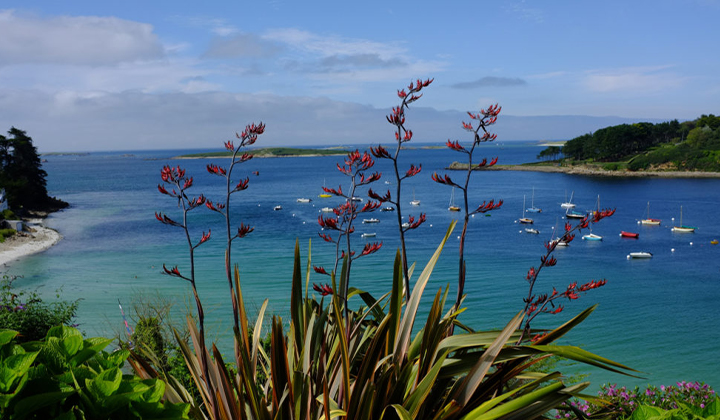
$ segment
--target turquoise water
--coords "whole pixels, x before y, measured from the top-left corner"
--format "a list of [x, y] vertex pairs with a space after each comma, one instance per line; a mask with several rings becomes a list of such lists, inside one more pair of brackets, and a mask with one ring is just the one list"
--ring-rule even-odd
[[[466, 249], [468, 264], [466, 311], [460, 320], [478, 329], [501, 328], [522, 306], [527, 290], [525, 275], [531, 266], [537, 266], [554, 226], [565, 222], [559, 204], [572, 194], [579, 211], [594, 208], [599, 194], [602, 207], [617, 208], [616, 214], [595, 226], [593, 232], [605, 236], [602, 242], [574, 241], [569, 248], [556, 250], [557, 266], [544, 270], [537, 285], [539, 292], [565, 288], [570, 283], [607, 278], [607, 285], [568, 303], [563, 313], [538, 319], [537, 327], [557, 325], [588, 306], [599, 303], [597, 311], [567, 337], [565, 341], [643, 371], [643, 380], [592, 370], [593, 383], [668, 384], [681, 380], [700, 380], [720, 387], [720, 371], [714, 366], [720, 355], [720, 261], [720, 247], [709, 243], [720, 235], [713, 218], [720, 203], [720, 179], [603, 178], [540, 173], [499, 171], [473, 174], [470, 204], [500, 198], [506, 203], [490, 217], [475, 217], [470, 224]], [[205, 167], [211, 160], [169, 160], [185, 150], [120, 153], [95, 153], [84, 156], [49, 156], [45, 165], [50, 193], [73, 204], [70, 209], [52, 215], [46, 223], [62, 232], [64, 239], [48, 251], [11, 264], [7, 272], [23, 276], [21, 283], [51, 297], [59, 287], [67, 299], [81, 298], [79, 321], [87, 335], [93, 336], [123, 329], [117, 302], [120, 298], [126, 308], [137, 293], [156, 294], [175, 301], [178, 314], [185, 310], [189, 289], [186, 283], [162, 274], [162, 264], [187, 268], [187, 251], [181, 231], [155, 221], [154, 211], [179, 214], [174, 202], [156, 191], [162, 165], [183, 165], [195, 179], [194, 191], [215, 200], [222, 196], [221, 179], [207, 174]], [[264, 298], [270, 299], [269, 312], [286, 315], [295, 241], [299, 240], [304, 259], [312, 240], [312, 263], [331, 266], [334, 249], [318, 238], [318, 209], [338, 201], [318, 198], [322, 186], [348, 185], [335, 166], [343, 157], [317, 157], [255, 159], [238, 168], [238, 174], [251, 177], [250, 189], [233, 196], [234, 225], [251, 224], [256, 230], [235, 244], [234, 259], [240, 266], [243, 289], [249, 308], [259, 308]], [[447, 211], [450, 189], [429, 180], [460, 155], [444, 149], [416, 149], [403, 152], [406, 163], [423, 163], [422, 174], [406, 182], [403, 203], [411, 201], [413, 189], [422, 203], [418, 210], [407, 205], [404, 212], [426, 212], [429, 221], [408, 237], [409, 260], [418, 262], [418, 274], [457, 214]], [[213, 327], [213, 336], [222, 342], [227, 341], [230, 309], [224, 277], [220, 218], [203, 208], [190, 215], [197, 236], [211, 227], [215, 237], [197, 250], [199, 288]], [[393, 213], [377, 213], [378, 225], [357, 225], [357, 232], [373, 231], [384, 245], [378, 254], [355, 261], [352, 285], [381, 295], [390, 283], [392, 261], [398, 245]], [[459, 228], [449, 240], [427, 291], [428, 298], [448, 283], [454, 296]], [[508, 143], [504, 146], [488, 145], [480, 151], [504, 164], [533, 161], [543, 147]], [[525, 195], [528, 208], [534, 187], [536, 204], [544, 212], [532, 215], [540, 235], [525, 235], [516, 221], [521, 215]], [[699, 227], [694, 234], [671, 233], [672, 218], [678, 218], [683, 205], [683, 223]], [[649, 200], [653, 217], [664, 219], [660, 227], [639, 226]], [[651, 260], [626, 260], [627, 253], [646, 250], [655, 254]], [[619, 238], [620, 230], [640, 232], [639, 240]], [[389, 173], [388, 161], [379, 161], [374, 169]], [[310, 281], [323, 282], [328, 278], [313, 273]], [[296, 203], [298, 197], [313, 198], [312, 203]], [[387, 186], [381, 181], [372, 187], [383, 192]], [[281, 204], [283, 211], [271, 210]]]

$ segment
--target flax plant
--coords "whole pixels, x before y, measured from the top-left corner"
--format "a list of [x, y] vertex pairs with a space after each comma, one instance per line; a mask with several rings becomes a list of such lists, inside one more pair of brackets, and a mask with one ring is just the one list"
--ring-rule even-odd
[[467, 149], [457, 141], [447, 140], [446, 146], [453, 150], [465, 154], [467, 158], [467, 170], [461, 183], [454, 182], [448, 175], [441, 176], [434, 172], [431, 178], [438, 183], [460, 189], [463, 194], [463, 228], [460, 236], [458, 278], [458, 287], [455, 307], [459, 308], [463, 298], [464, 286], [466, 278], [466, 264], [464, 254], [465, 240], [470, 217], [475, 214], [489, 212], [502, 206], [504, 201], [500, 200], [496, 203], [492, 200], [483, 203], [473, 210], [470, 210], [468, 198], [468, 187], [472, 171], [484, 167], [492, 166], [497, 163], [498, 157], [488, 163], [486, 157], [478, 164], [473, 165], [473, 157], [476, 147], [482, 143], [495, 140], [498, 135], [489, 133], [487, 128], [495, 123], [502, 108], [495, 104], [475, 114], [470, 112], [468, 114], [472, 121], [468, 123], [462, 122], [463, 128], [473, 134], [472, 142]]
[[421, 212], [416, 221], [415, 216], [409, 216], [407, 225], [403, 226], [403, 215], [401, 203], [402, 181], [418, 174], [423, 169], [421, 164], [416, 165], [412, 164], [403, 175], [398, 165], [398, 159], [403, 144], [410, 141], [414, 133], [405, 126], [405, 110], [409, 108], [409, 105], [422, 97], [421, 90], [431, 84], [434, 79], [428, 79], [424, 81], [419, 79], [415, 82], [411, 82], [406, 89], [397, 90], [397, 94], [401, 101], [400, 105], [392, 109], [392, 114], [386, 116], [387, 121], [395, 127], [395, 134], [396, 148], [392, 154], [382, 146], [370, 148], [372, 153], [376, 158], [389, 159], [393, 164], [393, 173], [395, 177], [395, 192], [394, 199], [389, 190], [382, 196], [370, 190], [369, 196], [383, 203], [390, 203], [395, 207], [401, 248], [401, 255], [404, 280], [405, 296], [409, 298], [410, 291], [408, 259], [405, 238], [405, 233], [418, 227], [427, 220], [425, 214]]

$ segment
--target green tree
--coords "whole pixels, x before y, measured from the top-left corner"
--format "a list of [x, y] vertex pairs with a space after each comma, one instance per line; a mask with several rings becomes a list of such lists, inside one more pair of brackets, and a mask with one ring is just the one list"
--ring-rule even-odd
[[42, 163], [31, 137], [27, 136], [26, 132], [13, 127], [8, 132], [8, 137], [0, 136], [0, 183], [0, 187], [5, 188], [10, 206], [16, 209], [23, 208], [29, 210], [54, 211], [67, 206], [65, 202], [48, 196], [46, 185], [47, 172], [42, 169]]

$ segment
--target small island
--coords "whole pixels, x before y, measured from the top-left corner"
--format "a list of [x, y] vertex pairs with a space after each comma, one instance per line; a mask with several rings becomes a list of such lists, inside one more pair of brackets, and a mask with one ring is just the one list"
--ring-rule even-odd
[[[345, 155], [350, 151], [340, 148], [313, 149], [303, 148], [275, 147], [269, 148], [259, 148], [248, 151], [256, 157], [266, 158], [264, 157], [299, 157], [326, 156]], [[216, 151], [181, 155], [173, 159], [189, 159], [212, 158], [220, 158], [229, 157], [233, 154], [228, 151]]]

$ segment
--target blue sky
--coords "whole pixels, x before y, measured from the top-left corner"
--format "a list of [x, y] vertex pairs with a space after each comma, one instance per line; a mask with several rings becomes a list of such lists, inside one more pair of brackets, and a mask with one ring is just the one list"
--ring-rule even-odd
[[540, 1], [354, 2], [234, 1], [210, 2], [182, 1], [4, 1], [0, 5], [0, 131], [14, 126], [26, 130], [41, 151], [214, 147], [250, 122], [262, 120], [268, 124], [267, 145], [365, 143], [387, 142], [393, 133], [383, 117], [398, 101], [395, 92], [416, 78], [436, 79], [407, 116], [419, 142], [463, 138], [459, 127], [465, 111], [475, 111], [497, 102], [504, 107], [496, 129], [500, 140], [563, 139], [594, 130], [603, 119], [592, 119], [570, 130], [562, 124], [538, 124], [535, 131], [518, 129], [523, 117], [558, 116], [623, 117], [633, 120], [693, 119], [702, 114], [720, 113], [720, 56], [718, 52], [720, 0], [661, 1]]

